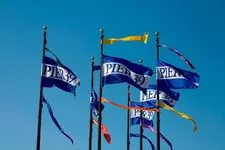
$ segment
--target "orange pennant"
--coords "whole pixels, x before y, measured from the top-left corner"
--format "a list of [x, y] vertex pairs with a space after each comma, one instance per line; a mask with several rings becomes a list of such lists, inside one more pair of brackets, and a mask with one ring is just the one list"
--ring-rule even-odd
[[[112, 143], [112, 141], [108, 131], [105, 125], [103, 124], [101, 124], [101, 132], [102, 132], [104, 136], [106, 141], [110, 144]], [[99, 125], [97, 121], [93, 119], [92, 122], [93, 123], [97, 125]]]
[[104, 98], [102, 98], [102, 102], [106, 102], [111, 104], [117, 107], [119, 107], [125, 109], [136, 110], [140, 110], [151, 111], [158, 112], [161, 111], [155, 108], [150, 108], [136, 107], [131, 107], [125, 106], [118, 104], [115, 103]]

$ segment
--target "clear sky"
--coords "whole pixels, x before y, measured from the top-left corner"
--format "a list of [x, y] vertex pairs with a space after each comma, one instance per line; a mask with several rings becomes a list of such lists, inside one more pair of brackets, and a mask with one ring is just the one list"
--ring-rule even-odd
[[[60, 133], [51, 120], [45, 104], [43, 110], [41, 145], [41, 150], [88, 150], [89, 118], [89, 107], [91, 62], [90, 57], [94, 55], [96, 59], [95, 63], [99, 65], [99, 57], [100, 51], [99, 40], [101, 27], [105, 30], [105, 37], [122, 37], [132, 35], [141, 35], [145, 32], [151, 32], [147, 45], [139, 42], [122, 42], [111, 45], [105, 45], [104, 50], [105, 54], [124, 58], [138, 63], [139, 59], [143, 59], [145, 65], [155, 69], [156, 62], [155, 41], [154, 32], [160, 32], [160, 43], [179, 50], [183, 54], [197, 67], [196, 71], [201, 77], [199, 89], [191, 90], [181, 90], [181, 97], [175, 108], [191, 116], [197, 123], [199, 130], [193, 133], [193, 123], [166, 110], [162, 110], [161, 117], [161, 133], [171, 141], [175, 150], [224, 150], [225, 144], [225, 114], [223, 92], [225, 80], [222, 76], [224, 75], [225, 53], [223, 45], [225, 41], [225, 30], [224, 9], [225, 3], [221, 0], [191, 0], [187, 1], [175, 0], [123, 0], [106, 1], [100, 0], [96, 1], [92, 0], [66, 0], [62, 1], [44, 0], [33, 1], [19, 0], [0, 0], [0, 43], [1, 55], [0, 118], [0, 150], [36, 150], [36, 138], [39, 94], [42, 44], [43, 40], [43, 24], [48, 26], [47, 36], [48, 42], [47, 47], [54, 51], [64, 64], [74, 71], [81, 80], [81, 86], [76, 89], [77, 97], [56, 88], [44, 89], [44, 95], [54, 109], [55, 116], [63, 128], [74, 140], [73, 146], [68, 139]], [[127, 111], [105, 103], [106, 108], [103, 113], [103, 122], [107, 127], [112, 139], [112, 144], [108, 145], [102, 136], [102, 150], [126, 150], [126, 117]], [[104, 86], [103, 96], [108, 99], [120, 104], [127, 105], [127, 83]], [[162, 48], [160, 54], [160, 59], [178, 67], [189, 70], [185, 62], [172, 52]], [[97, 148], [97, 126], [93, 124], [93, 150]], [[131, 150], [139, 149], [139, 138], [131, 138]], [[133, 100], [139, 100], [139, 91], [132, 86], [131, 93]], [[156, 138], [155, 134], [145, 129], [144, 134], [150, 138], [155, 144]], [[99, 92], [99, 73], [95, 72], [95, 90]], [[161, 140], [161, 150], [169, 150], [168, 144]], [[131, 126], [131, 133], [139, 133], [139, 126]], [[144, 149], [150, 149], [148, 142], [144, 139]], [[156, 83], [154, 78], [151, 83]]]

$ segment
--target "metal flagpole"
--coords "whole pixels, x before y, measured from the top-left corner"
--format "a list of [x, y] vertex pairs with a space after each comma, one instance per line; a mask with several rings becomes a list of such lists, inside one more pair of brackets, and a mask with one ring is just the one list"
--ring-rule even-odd
[[[42, 73], [42, 66], [41, 68], [41, 75], [40, 90], [39, 103], [38, 118], [37, 136], [36, 150], [40, 150], [41, 133], [41, 129], [42, 113], [43, 104], [42, 100], [43, 88], [42, 84], [43, 86]], [[45, 47], [47, 43], [46, 34], [47, 26], [45, 26], [43, 27], [44, 31], [44, 35], [43, 33], [44, 38], [43, 43], [42, 55], [42, 59], [41, 64], [43, 61], [43, 57], [45, 54]]]
[[[127, 113], [127, 150], [130, 150], [130, 111], [128, 108]], [[129, 108], [130, 104], [130, 85], [128, 85], [128, 96], [127, 105]]]
[[101, 133], [102, 117], [102, 100], [101, 102], [102, 94], [102, 81], [103, 67], [102, 69], [103, 65], [102, 67], [103, 61], [103, 43], [104, 35], [104, 31], [102, 28], [100, 31], [101, 36], [100, 37], [100, 83], [99, 98], [99, 115], [98, 120], [99, 124], [98, 129], [98, 150], [101, 150]]
[[[142, 116], [143, 112], [144, 111], [140, 110], [140, 150], [143, 150], [143, 128], [141, 124], [142, 122]], [[143, 61], [144, 60], [139, 60], [139, 61], [142, 66]]]
[[[157, 121], [157, 150], [160, 150], [160, 112], [157, 112], [157, 119], [156, 117]], [[157, 108], [158, 110], [160, 109], [159, 104], [159, 82], [158, 77], [159, 73], [157, 67], [156, 68], [156, 72], [157, 88], [157, 102], [156, 100], [157, 104]], [[157, 32], [155, 33], [156, 37], [156, 59], [158, 62], [159, 58], [159, 47], [157, 46], [159, 43], [159, 32]]]
[[[89, 130], [89, 150], [92, 150], [92, 136], [93, 126], [92, 119], [93, 121], [93, 116], [92, 115], [93, 111], [94, 110], [90, 109], [90, 115]], [[94, 57], [91, 57], [92, 63], [91, 64], [92, 68], [91, 73], [91, 89], [95, 88], [94, 87]]]

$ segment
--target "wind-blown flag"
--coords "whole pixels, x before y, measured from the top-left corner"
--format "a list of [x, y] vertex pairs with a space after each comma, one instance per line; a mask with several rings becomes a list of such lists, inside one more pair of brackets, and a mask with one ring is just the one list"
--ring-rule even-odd
[[[155, 147], [151, 140], [144, 135], [142, 135], [143, 138], [147, 140], [152, 148], [152, 150], [155, 150]], [[130, 132], [130, 137], [140, 137], [140, 134], [136, 133], [137, 134], [131, 133]]]
[[179, 112], [172, 108], [162, 102], [159, 102], [159, 106], [164, 108], [175, 113], [180, 116], [193, 122], [194, 124], [193, 132], [194, 130], [194, 132], [198, 130], [196, 122], [189, 116], [183, 113]]
[[[194, 128], [193, 130], [194, 132], [197, 131], [197, 125], [195, 121], [189, 116], [183, 113], [177, 111], [171, 107], [160, 101], [159, 102], [159, 107], [161, 107], [173, 112], [186, 119], [191, 120], [194, 124]], [[155, 105], [150, 102], [152, 101], [144, 101], [146, 102], [141, 102], [141, 107], [146, 108], [156, 108], [156, 107]], [[136, 101], [135, 103], [137, 103]]]
[[200, 80], [200, 76], [196, 73], [184, 70], [176, 67], [168, 63], [158, 60], [157, 63], [157, 71], [158, 73], [157, 78], [159, 81], [159, 86], [165, 89], [167, 88], [172, 89], [193, 89], [198, 88], [198, 87]]
[[148, 38], [148, 33], [144, 33], [144, 36], [131, 36], [120, 38], [111, 38], [105, 39], [103, 40], [103, 44], [112, 44], [119, 41], [137, 41], [144, 42], [146, 45]]
[[100, 65], [95, 65], [94, 67], [94, 71], [99, 70], [100, 70]]
[[[160, 87], [159, 85], [160, 90], [159, 88], [159, 97], [160, 101], [161, 101], [171, 107], [174, 107], [178, 101], [180, 96], [180, 93], [178, 92], [173, 91], [165, 88], [165, 89]], [[147, 91], [147, 92], [146, 96], [141, 90], [140, 93], [140, 101], [142, 102], [151, 101], [152, 104], [156, 107], [157, 91], [157, 85], [149, 85], [149, 87]]]
[[[142, 111], [142, 122], [148, 125], [153, 126], [153, 122], [152, 119], [154, 115], [154, 111]], [[130, 125], [139, 125], [140, 123], [140, 110], [130, 110]], [[136, 104], [136, 102], [132, 102], [131, 100], [130, 105], [132, 107], [139, 107]]]
[[52, 120], [57, 127], [61, 132], [63, 134], [68, 138], [69, 138], [73, 145], [73, 141], [71, 137], [64, 132], [64, 130], [63, 130], [54, 116], [53, 110], [52, 109], [50, 105], [46, 99], [42, 96], [42, 101], [46, 104], [50, 115]]
[[80, 85], [80, 80], [69, 68], [64, 65], [59, 61], [58, 60], [58, 58], [56, 58], [57, 60], [55, 60], [49, 57], [45, 56], [43, 56], [43, 60], [42, 65], [43, 65], [42, 70], [42, 78], [43, 82], [42, 86], [45, 87], [51, 88], [51, 87], [55, 86], [62, 90], [69, 92], [74, 94], [74, 96], [76, 95], [75, 88]]
[[133, 107], [129, 106], [131, 107], [121, 105], [108, 100], [102, 97], [102, 103], [105, 102], [109, 103], [115, 106], [123, 109], [136, 110], [141, 110], [145, 111], [143, 110], [150, 111], [159, 112], [161, 111], [155, 108], [153, 108], [151, 107], [150, 109], [149, 104], [145, 105], [147, 107], [143, 107], [142, 104], [143, 103], [137, 102], [133, 102], [139, 107]]
[[153, 73], [153, 70], [147, 67], [143, 66], [142, 65], [133, 63], [125, 59], [120, 58], [116, 57], [109, 56], [103, 55], [103, 85], [112, 84], [122, 83], [126, 82], [131, 85], [132, 85], [137, 88], [144, 92], [146, 92], [147, 89], [150, 83], [150, 79]]
[[[105, 140], [109, 143], [107, 144], [111, 144], [112, 142], [111, 137], [108, 131], [106, 126], [103, 124], [101, 124], [101, 131], [104, 136]], [[93, 119], [92, 122], [93, 123], [97, 125], [99, 125], [98, 121], [97, 121]]]
[[188, 59], [184, 57], [181, 53], [176, 50], [172, 48], [169, 48], [169, 47], [165, 45], [157, 44], [157, 47], [162, 47], [166, 48], [171, 51], [175, 53], [183, 59], [190, 68], [195, 69], [196, 69]]
[[[97, 94], [94, 90], [93, 88], [91, 91], [90, 102], [90, 106], [93, 111], [94, 115], [98, 116], [96, 115], [98, 115], [99, 106], [99, 102]], [[104, 105], [102, 104], [101, 103], [102, 107], [101, 106], [102, 110], [104, 109]]]
[[[156, 130], [151, 126], [146, 124], [142, 122], [142, 124], [141, 122], [142, 127], [146, 128], [152, 131], [153, 133], [157, 134]], [[173, 148], [171, 143], [167, 138], [166, 139], [164, 135], [160, 133], [160, 138], [161, 138], [170, 146], [170, 150], [173, 150]]]

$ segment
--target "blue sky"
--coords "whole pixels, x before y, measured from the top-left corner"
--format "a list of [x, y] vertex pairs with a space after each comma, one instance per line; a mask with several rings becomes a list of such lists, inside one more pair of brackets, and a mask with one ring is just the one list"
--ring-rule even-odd
[[[192, 132], [193, 125], [191, 121], [182, 118], [166, 110], [162, 110], [161, 117], [161, 131], [171, 142], [175, 150], [213, 150], [224, 150], [225, 122], [225, 113], [223, 97], [223, 85], [225, 81], [223, 77], [225, 53], [223, 45], [225, 38], [224, 1], [218, 0], [194, 1], [165, 0], [153, 1], [145, 0], [103, 1], [79, 0], [49, 1], [1, 0], [0, 5], [0, 22], [1, 75], [0, 116], [1, 120], [0, 129], [0, 150], [30, 150], [36, 148], [36, 136], [40, 78], [43, 25], [48, 25], [47, 33], [48, 43], [47, 47], [54, 51], [64, 64], [73, 70], [81, 78], [81, 85], [77, 90], [77, 95], [74, 99], [72, 94], [64, 92], [56, 88], [44, 89], [44, 95], [53, 108], [56, 117], [63, 128], [73, 139], [75, 143], [71, 145], [70, 141], [60, 133], [51, 120], [45, 104], [43, 110], [41, 150], [84, 150], [88, 149], [90, 79], [91, 64], [90, 57], [94, 55], [96, 59], [95, 63], [99, 64], [99, 31], [102, 27], [105, 31], [105, 37], [122, 37], [130, 35], [143, 35], [144, 31], [151, 32], [147, 45], [139, 42], [122, 42], [111, 45], [105, 45], [104, 50], [105, 54], [124, 58], [138, 63], [139, 59], [143, 59], [145, 65], [154, 69], [156, 64], [155, 41], [154, 32], [160, 32], [160, 43], [179, 50], [183, 54], [196, 66], [197, 72], [201, 77], [199, 89], [191, 90], [181, 90], [181, 96], [176, 109], [189, 115], [196, 121], [199, 129], [196, 133]], [[107, 127], [112, 138], [111, 146], [102, 138], [102, 149], [112, 150], [117, 149], [121, 150], [126, 149], [126, 111], [115, 107], [109, 104], [105, 104], [106, 108], [103, 114], [103, 122]], [[108, 85], [103, 90], [103, 96], [117, 103], [126, 105], [127, 95], [127, 83], [114, 85]], [[161, 59], [178, 67], [189, 70], [188, 66], [174, 53], [162, 48], [159, 53]], [[139, 149], [139, 139], [131, 137], [131, 150]], [[97, 149], [97, 126], [94, 125], [93, 138], [93, 149]], [[132, 86], [131, 91], [132, 99], [139, 100], [139, 91]], [[145, 129], [144, 133], [155, 143], [157, 137], [150, 131]], [[99, 73], [95, 72], [95, 90], [99, 92]], [[169, 148], [163, 140], [160, 150], [168, 150]], [[139, 126], [133, 126], [130, 131], [134, 133], [139, 132]], [[149, 144], [144, 140], [144, 149], [150, 149]], [[153, 78], [152, 83], [156, 83]]]

